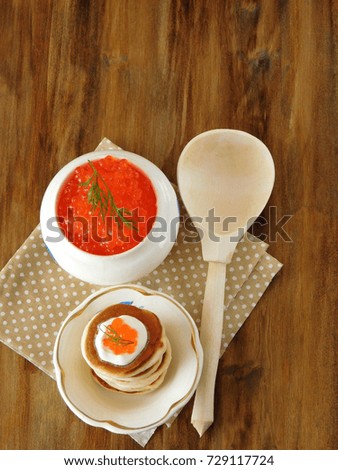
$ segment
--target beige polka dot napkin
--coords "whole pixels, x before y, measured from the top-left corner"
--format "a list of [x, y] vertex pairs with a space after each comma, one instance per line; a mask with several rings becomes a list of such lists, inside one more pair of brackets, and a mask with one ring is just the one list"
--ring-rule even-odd
[[[42, 239], [40, 227], [38, 225], [2, 270], [0, 274], [0, 340], [53, 378], [54, 374], [52, 357], [55, 338], [62, 322], [71, 311], [99, 287], [76, 279], [61, 269], [49, 254]], [[232, 260], [227, 269], [227, 281], [225, 291], [224, 320], [221, 355], [225, 351], [231, 340], [255, 306], [276, 274], [283, 265], [265, 252], [269, 245], [250, 235], [248, 235], [239, 242]], [[182, 220], [176, 244], [167, 258], [159, 267], [147, 276], [135, 282], [138, 284], [171, 295], [185, 307], [199, 326], [202, 307], [207, 267], [202, 258], [201, 246], [191, 226], [186, 223], [188, 217], [183, 207], [181, 209]], [[143, 447], [156, 429], [131, 436]], [[97, 149], [112, 149], [117, 147], [105, 138]]]

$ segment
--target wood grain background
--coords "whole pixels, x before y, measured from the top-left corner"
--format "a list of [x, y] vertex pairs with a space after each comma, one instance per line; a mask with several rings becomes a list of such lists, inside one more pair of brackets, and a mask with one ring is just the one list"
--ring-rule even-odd
[[[235, 128], [247, 131], [262, 139], [270, 149], [276, 164], [276, 181], [270, 204], [277, 207], [279, 216], [289, 214], [293, 216], [285, 227], [294, 242], [286, 243], [279, 238], [270, 246], [270, 252], [284, 263], [284, 267], [221, 359], [217, 382], [216, 421], [201, 440], [190, 424], [191, 401], [170, 429], [161, 428], [148, 444], [147, 449], [337, 449], [337, 363], [335, 353], [337, 346], [335, 304], [337, 279], [335, 275], [336, 247], [335, 137], [337, 122], [335, 91], [337, 37], [334, 33], [338, 9], [336, 2], [327, 0], [210, 0], [206, 1], [132, 0], [89, 1], [81, 0], [0, 0], [0, 266], [4, 265], [39, 221], [39, 206], [46, 186], [57, 170], [76, 156], [92, 150], [105, 135], [123, 148], [145, 156], [162, 168], [170, 179], [175, 181], [177, 160], [185, 144], [198, 133], [211, 128]], [[131, 439], [87, 426], [68, 410], [51, 379], [4, 345], [0, 345], [0, 449], [139, 449]]]

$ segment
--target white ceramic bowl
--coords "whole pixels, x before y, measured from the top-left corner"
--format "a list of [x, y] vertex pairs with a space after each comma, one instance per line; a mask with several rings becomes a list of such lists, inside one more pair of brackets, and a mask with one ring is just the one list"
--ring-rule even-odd
[[[170, 182], [161, 170], [150, 161], [136, 154], [122, 150], [100, 150], [83, 155], [73, 160], [60, 170], [52, 180], [46, 190], [42, 201], [40, 213], [40, 221], [42, 236], [47, 247], [57, 263], [70, 274], [84, 281], [99, 285], [109, 285], [134, 281], [147, 274], [159, 266], [169, 253], [176, 240], [179, 224], [179, 209], [176, 194]], [[155, 222], [147, 237], [136, 246], [124, 253], [106, 256], [91, 254], [80, 249], [70, 242], [63, 234], [56, 220], [56, 202], [59, 191], [66, 178], [79, 166], [87, 162], [103, 158], [109, 154], [117, 158], [128, 160], [144, 172], [152, 182], [157, 198], [157, 214]]]
[[[69, 315], [64, 322], [57, 337], [54, 350], [54, 363], [58, 388], [63, 399], [70, 409], [82, 420], [90, 425], [104, 428], [112, 432], [122, 434], [130, 434], [151, 429], [166, 422], [189, 401], [195, 391], [201, 376], [203, 361], [203, 353], [195, 323], [186, 310], [176, 301], [167, 295], [135, 285], [121, 285], [102, 289], [90, 296]], [[155, 313], [161, 321], [172, 348], [172, 359], [163, 383], [158, 389], [143, 395], [130, 395], [108, 390], [99, 385], [93, 378], [90, 369], [82, 356], [80, 343], [84, 328], [94, 315], [109, 305], [126, 302], [140, 308], [145, 308]]]

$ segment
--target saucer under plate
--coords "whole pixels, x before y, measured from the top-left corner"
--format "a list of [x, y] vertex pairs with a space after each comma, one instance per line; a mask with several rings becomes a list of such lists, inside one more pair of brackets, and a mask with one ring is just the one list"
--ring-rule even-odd
[[[120, 285], [102, 289], [91, 295], [68, 316], [62, 325], [56, 340], [54, 351], [54, 363], [58, 388], [62, 397], [68, 406], [80, 419], [91, 425], [104, 428], [112, 432], [122, 434], [130, 434], [147, 430], [164, 423], [187, 403], [195, 391], [201, 375], [203, 355], [196, 324], [186, 310], [176, 301], [168, 295], [135, 285]], [[119, 303], [126, 303], [152, 311], [158, 316], [164, 327], [172, 348], [172, 360], [163, 384], [152, 392], [142, 395], [129, 395], [105, 389], [94, 381], [90, 369], [82, 357], [80, 345], [82, 333], [89, 320], [98, 312], [111, 305]]]

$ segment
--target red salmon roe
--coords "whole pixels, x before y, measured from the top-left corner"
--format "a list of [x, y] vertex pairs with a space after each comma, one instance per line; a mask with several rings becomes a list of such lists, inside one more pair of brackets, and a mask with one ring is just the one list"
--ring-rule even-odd
[[102, 341], [103, 345], [117, 355], [126, 353], [130, 354], [134, 352], [136, 348], [138, 340], [138, 332], [133, 328], [126, 323], [120, 318], [115, 318], [110, 325], [106, 328], [106, 334]]
[[150, 179], [137, 167], [125, 159], [119, 159], [112, 156], [108, 156], [91, 162], [99, 174], [98, 183], [103, 192], [107, 192], [107, 188], [100, 178], [102, 178], [112, 193], [116, 206], [130, 211], [133, 215], [124, 215], [132, 224], [127, 225], [112, 212], [107, 213], [103, 220], [98, 207], [93, 212], [91, 204], [88, 200], [88, 194], [91, 184], [84, 186], [80, 184], [88, 181], [93, 174], [93, 169], [88, 162], [76, 168], [69, 176], [61, 188], [58, 196], [56, 209], [59, 225], [65, 235], [75, 246], [89, 253], [100, 255], [112, 255], [127, 251], [139, 244], [147, 235], [154, 223], [157, 211], [156, 195]]

